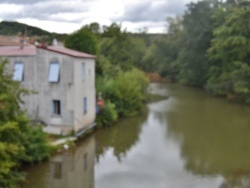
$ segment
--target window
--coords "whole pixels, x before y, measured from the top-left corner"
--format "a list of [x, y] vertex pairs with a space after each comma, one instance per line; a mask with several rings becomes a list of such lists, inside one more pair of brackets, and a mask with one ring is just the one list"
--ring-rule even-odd
[[85, 63], [82, 63], [82, 79], [84, 82], [85, 78]]
[[61, 115], [61, 101], [59, 100], [53, 100], [52, 103], [51, 111], [52, 115]]
[[84, 156], [84, 170], [86, 171], [88, 168], [88, 157], [87, 152]]
[[62, 163], [60, 162], [54, 162], [54, 178], [57, 179], [61, 179], [62, 177]]
[[87, 112], [87, 99], [88, 98], [84, 97], [83, 102], [83, 111], [85, 115]]
[[17, 62], [16, 64], [15, 62], [14, 71], [13, 80], [18, 81], [23, 81], [24, 67], [23, 63], [21, 62]]
[[49, 82], [59, 82], [59, 63], [53, 62], [55, 63], [51, 63], [50, 65], [49, 74]]

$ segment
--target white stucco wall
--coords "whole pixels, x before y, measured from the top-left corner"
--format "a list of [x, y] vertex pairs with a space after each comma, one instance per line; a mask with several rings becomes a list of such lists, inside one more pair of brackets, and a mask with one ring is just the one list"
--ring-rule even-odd
[[[95, 80], [95, 63], [93, 59], [83, 59], [79, 58], [75, 60], [74, 65], [74, 100], [75, 98], [74, 105], [74, 120], [75, 130], [76, 132], [82, 129], [88, 125], [94, 122], [95, 118], [96, 110], [96, 101]], [[84, 113], [83, 102], [85, 96], [87, 99], [87, 113]], [[83, 62], [85, 65], [85, 78], [83, 81], [82, 76], [82, 66]]]

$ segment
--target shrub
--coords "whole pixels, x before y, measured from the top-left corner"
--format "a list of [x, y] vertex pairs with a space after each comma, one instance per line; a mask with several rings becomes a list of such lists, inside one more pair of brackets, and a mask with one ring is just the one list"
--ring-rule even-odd
[[118, 115], [115, 109], [115, 105], [109, 101], [107, 102], [106, 102], [105, 106], [102, 108], [100, 112], [97, 116], [97, 122], [98, 126], [104, 126], [109, 125], [117, 120], [118, 116]]

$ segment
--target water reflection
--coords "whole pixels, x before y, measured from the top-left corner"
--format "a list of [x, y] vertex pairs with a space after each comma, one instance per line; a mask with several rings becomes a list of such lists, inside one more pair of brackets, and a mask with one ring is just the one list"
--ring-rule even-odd
[[50, 162], [44, 163], [34, 168], [28, 166], [26, 170], [28, 173], [28, 182], [21, 187], [26, 187], [33, 188], [31, 187], [40, 188], [94, 188], [94, 175], [95, 153], [95, 138], [96, 137], [92, 136], [87, 139], [75, 149], [56, 156], [51, 159]]
[[147, 109], [144, 109], [138, 116], [127, 118], [125, 118], [121, 120], [116, 124], [110, 127], [107, 127], [99, 131], [98, 130], [96, 134], [97, 142], [97, 161], [99, 161], [100, 156], [103, 156], [106, 151], [110, 148], [112, 148], [114, 156], [120, 161], [125, 157], [127, 153], [138, 141], [141, 130], [142, 125], [145, 120], [147, 116]]
[[176, 92], [174, 95], [176, 102], [174, 110], [171, 112], [166, 114], [168, 122], [169, 132], [181, 141], [181, 154], [185, 162], [185, 168], [193, 174], [207, 176], [222, 176], [224, 179], [219, 188], [242, 187], [250, 187], [250, 162], [249, 158], [250, 152], [250, 139], [249, 135], [250, 131], [250, 107], [242, 105], [230, 103], [224, 100], [205, 96], [203, 92], [193, 89], [189, 89], [177, 86], [178, 90], [178, 95]]
[[246, 188], [250, 187], [250, 162], [249, 158], [250, 152], [250, 110], [248, 106], [230, 103], [222, 99], [210, 97], [200, 90], [174, 85], [165, 85], [153, 84], [152, 91], [171, 96], [166, 100], [148, 104], [148, 110], [135, 117], [123, 119], [113, 126], [98, 130], [95, 135], [83, 141], [76, 149], [53, 158], [50, 162], [27, 169], [29, 183], [25, 184], [24, 188], [67, 188], [71, 187], [96, 188], [150, 188], [154, 187], [159, 188], [237, 188], [235, 187]]

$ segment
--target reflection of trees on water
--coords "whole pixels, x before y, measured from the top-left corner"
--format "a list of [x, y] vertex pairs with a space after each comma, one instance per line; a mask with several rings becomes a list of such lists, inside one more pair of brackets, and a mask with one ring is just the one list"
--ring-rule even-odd
[[223, 183], [221, 184], [219, 188], [249, 188], [250, 186], [250, 175], [246, 176], [241, 176], [242, 175], [238, 176], [234, 177], [236, 176], [223, 177], [225, 178]]
[[120, 162], [122, 157], [122, 156], [126, 156], [127, 151], [129, 151], [133, 145], [135, 145], [139, 138], [139, 133], [140, 135], [142, 125], [145, 121], [147, 116], [147, 110], [145, 110], [138, 115], [134, 117], [125, 118], [120, 120], [115, 124], [109, 127], [106, 127], [97, 131], [96, 135], [97, 149], [96, 147], [97, 152], [96, 153], [97, 161], [99, 161], [99, 157], [103, 155], [108, 148], [113, 148], [114, 152], [114, 154]]
[[248, 114], [250, 114], [250, 110], [249, 108], [218, 99], [206, 97], [205, 95], [203, 100], [201, 95], [195, 97], [195, 93], [194, 96], [188, 95], [188, 97], [180, 99], [175, 111], [167, 113], [168, 129], [168, 134], [172, 135], [181, 140], [181, 154], [184, 160], [186, 169], [196, 175], [211, 176], [221, 175], [226, 180], [219, 188], [244, 187], [250, 187], [250, 162], [249, 158], [250, 154], [250, 118]]

